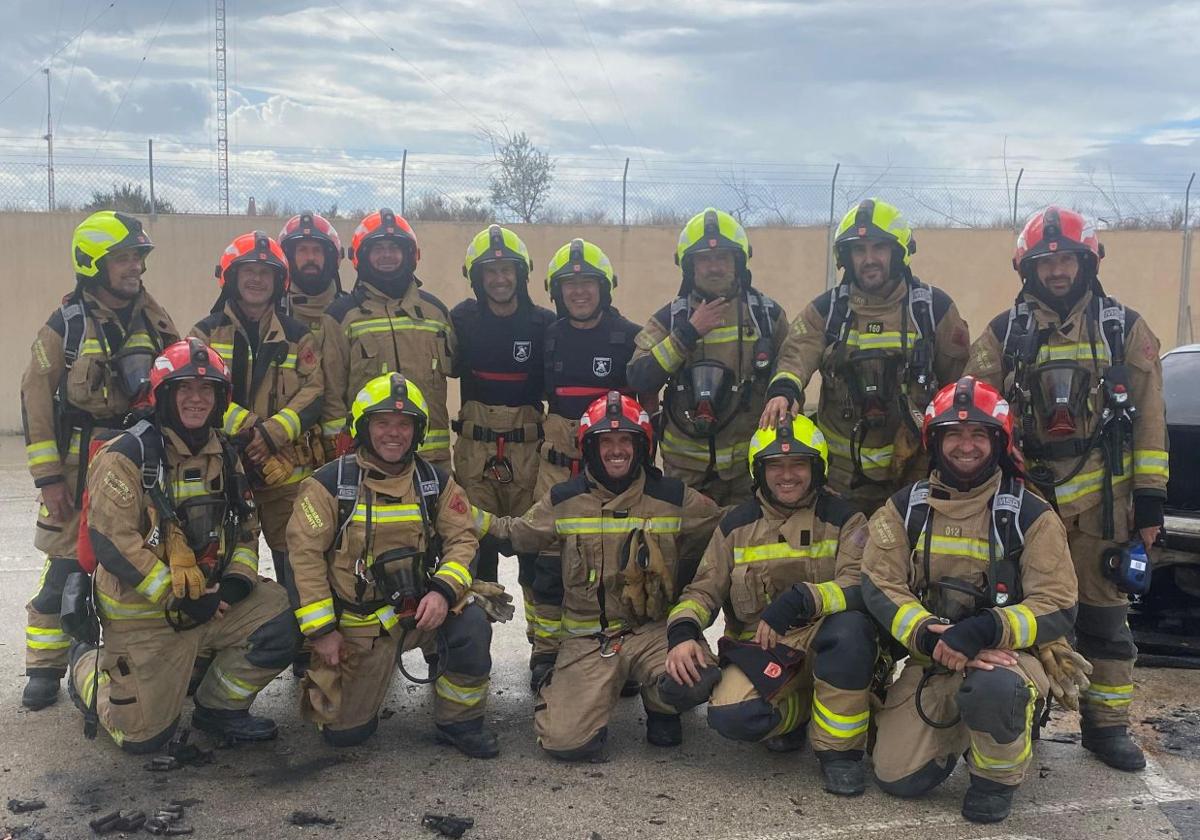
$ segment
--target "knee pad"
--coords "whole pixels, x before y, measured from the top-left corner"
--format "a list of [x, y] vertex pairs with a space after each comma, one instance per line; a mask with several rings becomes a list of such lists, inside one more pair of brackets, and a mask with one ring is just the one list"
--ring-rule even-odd
[[350, 747], [359, 745], [366, 741], [378, 728], [378, 717], [374, 717], [366, 723], [347, 729], [331, 729], [327, 726], [321, 728], [322, 739], [329, 745], [335, 747]]
[[597, 733], [582, 746], [567, 750], [557, 750], [548, 748], [543, 745], [543, 750], [555, 758], [562, 761], [586, 761], [598, 755], [605, 748], [607, 737], [607, 727], [602, 727]]
[[1137, 652], [1127, 620], [1128, 608], [1123, 606], [1099, 607], [1080, 603], [1077, 608], [1076, 631], [1079, 652], [1089, 659], [1127, 660], [1136, 658]]
[[53, 557], [48, 559], [48, 566], [41, 587], [31, 600], [31, 605], [37, 612], [47, 615], [60, 614], [63, 589], [67, 578], [71, 573], [81, 571], [78, 562], [71, 558]]
[[1033, 691], [1021, 676], [1007, 669], [997, 668], [991, 671], [972, 669], [957, 692], [956, 698], [963, 722], [968, 728], [988, 734], [999, 743], [1009, 744], [1025, 731], [1029, 705], [1034, 699]]
[[915, 772], [895, 781], [885, 782], [875, 775], [876, 785], [887, 794], [903, 798], [912, 798], [924, 795], [939, 785], [950, 776], [956, 765], [958, 758], [954, 755], [948, 755], [945, 760], [945, 766], [940, 765], [936, 760], [931, 761]]
[[150, 738], [140, 741], [123, 740], [120, 745], [122, 750], [130, 754], [141, 755], [159, 752], [168, 744], [175, 733], [179, 722], [178, 716], [166, 729]]
[[490, 654], [491, 626], [483, 609], [475, 605], [469, 605], [458, 616], [450, 615], [441, 630], [445, 635], [448, 651], [446, 666], [449, 672], [481, 676], [490, 673], [492, 662]]
[[757, 742], [765, 738], [778, 726], [782, 719], [779, 711], [761, 697], [734, 704], [719, 706], [709, 705], [707, 712], [708, 725], [722, 736], [732, 740]]
[[869, 617], [860, 612], [843, 612], [826, 617], [814, 639], [813, 650], [815, 655], [814, 676], [837, 688], [845, 690], [861, 690], [870, 684], [879, 650], [875, 626]]
[[707, 666], [701, 669], [699, 681], [693, 687], [676, 682], [668, 673], [661, 674], [656, 683], [656, 690], [661, 700], [679, 712], [685, 711], [708, 701], [714, 686], [721, 680], [722, 672], [718, 666]]
[[280, 613], [260, 626], [249, 637], [250, 648], [246, 656], [248, 662], [257, 667], [282, 669], [291, 664], [303, 641], [294, 614], [290, 611]]
[[531, 587], [537, 603], [555, 606], [562, 605], [564, 593], [562, 575], [561, 558], [560, 554], [541, 553], [534, 560], [534, 574]]
[[537, 555], [527, 554], [518, 554], [518, 584], [522, 587], [531, 589], [535, 579], [535, 564]]

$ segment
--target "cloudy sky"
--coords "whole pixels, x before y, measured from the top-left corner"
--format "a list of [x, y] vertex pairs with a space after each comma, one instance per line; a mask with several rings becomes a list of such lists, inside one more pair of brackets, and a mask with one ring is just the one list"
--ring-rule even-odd
[[[754, 165], [756, 174], [787, 163], [794, 178], [843, 166], [953, 170], [959, 182], [997, 177], [1006, 156], [1010, 168], [1029, 167], [1034, 186], [1083, 171], [1181, 191], [1189, 172], [1200, 167], [1200, 99], [1195, 72], [1200, 4], [1099, 0], [906, 3], [653, 0], [430, 0], [425, 2], [228, 0], [231, 149], [236, 163], [280, 161], [296, 146], [357, 155], [408, 148], [411, 156], [486, 153], [480, 130], [503, 125], [524, 132], [567, 163], [616, 170], [630, 156], [633, 171], [681, 173], [698, 161]], [[45, 128], [45, 77], [38, 72], [52, 53], [56, 145], [98, 159], [142, 147], [151, 135], [167, 160], [186, 151], [207, 163], [214, 145], [213, 0], [11, 0], [0, 78], [0, 153], [34, 155]]]

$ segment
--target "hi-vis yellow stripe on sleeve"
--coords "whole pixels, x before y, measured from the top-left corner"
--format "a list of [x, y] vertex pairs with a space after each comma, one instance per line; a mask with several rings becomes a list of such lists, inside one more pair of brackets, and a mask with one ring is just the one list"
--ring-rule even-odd
[[1169, 457], [1166, 451], [1154, 449], [1140, 450], [1135, 449], [1133, 455], [1134, 472], [1138, 475], [1155, 475], [1169, 478]]
[[892, 620], [890, 630], [893, 637], [906, 647], [910, 646], [910, 640], [913, 633], [924, 620], [933, 616], [916, 601], [910, 601], [901, 605]]
[[336, 621], [336, 616], [333, 599], [328, 598], [300, 607], [294, 611], [301, 632], [308, 635], [325, 626]]
[[1035, 644], [1037, 633], [1037, 625], [1036, 618], [1031, 610], [1022, 604], [1018, 604], [1001, 608], [1000, 611], [1011, 633], [1012, 639], [1010, 647], [1015, 650], [1027, 648]]
[[57, 463], [60, 459], [55, 440], [31, 443], [26, 445], [28, 467], [33, 467], [45, 464]]
[[707, 627], [711, 620], [711, 612], [705, 607], [697, 601], [690, 599], [682, 600], [670, 610], [668, 617], [668, 622], [674, 619], [679, 615], [688, 611], [693, 612], [700, 622], [702, 627]]
[[676, 345], [674, 337], [669, 334], [665, 339], [653, 348], [652, 355], [663, 370], [669, 373], [673, 372], [684, 363], [685, 359], [684, 355]]

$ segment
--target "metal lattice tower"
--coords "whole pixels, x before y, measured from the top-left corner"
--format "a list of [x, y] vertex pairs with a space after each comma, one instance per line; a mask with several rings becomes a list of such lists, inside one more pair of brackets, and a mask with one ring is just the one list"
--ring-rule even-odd
[[224, 215], [229, 215], [228, 137], [226, 53], [226, 0], [215, 0], [215, 30], [217, 106], [217, 149], [218, 173], [219, 212]]

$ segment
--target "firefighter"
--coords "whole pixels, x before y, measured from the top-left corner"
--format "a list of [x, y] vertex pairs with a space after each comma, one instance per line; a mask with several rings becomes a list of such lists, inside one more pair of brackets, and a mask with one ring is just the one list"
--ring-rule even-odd
[[63, 584], [68, 574], [78, 570], [76, 550], [78, 516], [92, 435], [125, 427], [132, 403], [145, 400], [150, 364], [159, 351], [180, 337], [169, 315], [148, 293], [142, 280], [152, 243], [139, 220], [123, 213], [104, 211], [92, 214], [75, 229], [71, 250], [76, 286], [38, 332], [21, 385], [22, 418], [29, 469], [40, 494], [35, 547], [47, 556], [38, 591], [27, 604], [26, 649], [27, 682], [20, 702], [34, 711], [57, 701], [60, 680], [66, 671], [69, 641], [58, 623]]
[[[577, 440], [579, 419], [591, 403], [614, 389], [630, 395], [626, 382], [626, 366], [634, 352], [638, 326], [621, 316], [612, 303], [618, 279], [610, 260], [596, 244], [575, 238], [558, 249], [547, 267], [546, 289], [555, 305], [558, 318], [546, 331], [544, 343], [544, 389], [548, 404], [534, 499], [541, 499], [552, 487], [577, 475], [582, 466]], [[527, 620], [535, 625], [530, 665], [533, 694], [554, 662], [562, 629], [560, 624], [562, 593], [557, 572], [560, 562], [556, 546], [551, 546], [536, 558], [532, 575], [526, 565], [525, 576]], [[632, 684], [625, 689], [627, 697], [637, 691]]]
[[316, 338], [303, 323], [278, 310], [290, 285], [287, 259], [278, 243], [259, 230], [239, 236], [224, 251], [215, 271], [220, 292], [211, 314], [197, 323], [189, 333], [208, 344], [228, 361], [232, 379], [232, 395], [224, 419], [224, 430], [238, 448], [255, 497], [259, 522], [274, 562], [277, 581], [290, 590], [287, 559], [286, 528], [300, 483], [312, 470], [314, 455], [306, 431], [319, 423], [323, 383]]
[[95, 608], [105, 637], [103, 646], [72, 645], [69, 691], [84, 715], [95, 715], [117, 744], [130, 753], [156, 752], [168, 744], [177, 727], [198, 651], [213, 651], [213, 660], [195, 691], [191, 726], [229, 741], [258, 741], [276, 738], [275, 721], [248, 712], [257, 694], [291, 662], [300, 640], [285, 591], [276, 583], [258, 576], [258, 530], [251, 496], [236, 455], [218, 432], [231, 395], [231, 374], [218, 354], [195, 337], [172, 344], [155, 360], [150, 375], [154, 406], [153, 420], [143, 420], [99, 450], [88, 472], [87, 534], [98, 565], [94, 575]]
[[[462, 271], [474, 295], [455, 306], [450, 317], [459, 342], [454, 374], [460, 380], [461, 410], [451, 429], [458, 434], [454, 447], [455, 476], [476, 506], [501, 515], [520, 515], [533, 504], [538, 471], [537, 447], [543, 437], [543, 350], [546, 328], [555, 320], [552, 312], [531, 302], [527, 282], [532, 265], [525, 243], [511, 230], [494, 224], [477, 234], [468, 245]], [[481, 547], [478, 576], [489, 581], [497, 580], [498, 553], [490, 541]], [[532, 643], [535, 625], [531, 620], [528, 631]], [[528, 567], [533, 558], [523, 558], [521, 562]]]
[[916, 248], [913, 231], [895, 206], [871, 197], [848, 211], [837, 228], [833, 253], [843, 273], [841, 284], [815, 298], [794, 322], [781, 353], [760, 424], [769, 429], [791, 408], [803, 409], [804, 391], [814, 373], [821, 372], [821, 390], [815, 418], [826, 438], [830, 454], [829, 485], [869, 515], [899, 488], [928, 473], [928, 463], [920, 448], [921, 414], [941, 383], [956, 381], [964, 367], [969, 347], [968, 326], [947, 294], [915, 278], [909, 265]]
[[875, 625], [864, 610], [860, 584], [860, 562], [866, 539], [866, 518], [825, 486], [827, 448], [822, 434], [808, 418], [801, 416], [781, 422], [777, 429], [757, 430], [749, 443], [748, 462], [756, 495], [724, 515], [706, 550], [695, 579], [684, 590], [669, 617], [667, 673], [686, 685], [700, 680], [708, 656], [701, 634], [723, 607], [726, 627], [719, 644], [722, 677], [708, 704], [708, 724], [729, 739], [763, 742], [770, 751], [783, 752], [801, 748], [807, 719], [809, 736], [821, 769], [825, 790], [836, 795], [857, 796], [865, 791], [862, 757], [868, 739], [870, 688], [879, 649]]
[[656, 746], [676, 746], [683, 742], [679, 713], [705, 701], [719, 672], [710, 658], [705, 660], [705, 678], [688, 687], [667, 676], [666, 616], [675, 596], [679, 559], [689, 541], [708, 540], [722, 512], [710, 499], [656, 469], [652, 464], [654, 437], [648, 413], [633, 399], [613, 390], [589, 406], [579, 422], [578, 445], [584, 465], [582, 473], [556, 486], [522, 517], [494, 517], [488, 531], [517, 551], [537, 551], [560, 544], [563, 637], [554, 665], [541, 682], [533, 720], [540, 746], [558, 760], [581, 761], [597, 758], [605, 748], [608, 719], [625, 684], [638, 681], [647, 716], [647, 741]]
[[653, 314], [636, 338], [637, 348], [627, 373], [630, 386], [644, 394], [664, 392], [662, 446], [664, 470], [723, 505], [738, 504], [753, 494], [750, 475], [744, 468], [747, 448], [780, 350], [788, 334], [788, 323], [782, 306], [752, 287], [749, 266], [752, 250], [744, 229], [731, 215], [710, 207], [693, 217], [680, 233], [674, 261], [683, 274], [676, 298]]
[[322, 364], [325, 388], [322, 416], [326, 455], [331, 459], [350, 450], [352, 434], [344, 427], [355, 396], [366, 383], [387, 372], [400, 372], [421, 390], [429, 402], [429, 420], [420, 454], [425, 460], [448, 467], [451, 455], [446, 379], [452, 374], [457, 343], [448, 310], [438, 298], [423, 290], [415, 272], [421, 256], [417, 238], [408, 222], [385, 207], [365, 217], [355, 230], [348, 253], [358, 275], [353, 291], [329, 305], [322, 322]]
[[478, 547], [466, 494], [452, 478], [418, 454], [431, 414], [420, 388], [395, 372], [374, 378], [359, 391], [351, 407], [350, 425], [355, 450], [323, 466], [304, 482], [287, 531], [299, 605], [294, 614], [312, 650], [311, 663], [302, 685], [301, 711], [305, 719], [317, 724], [326, 743], [339, 747], [361, 744], [375, 732], [397, 663], [397, 653], [434, 643], [439, 651], [434, 712], [437, 739], [473, 757], [488, 758], [498, 755], [497, 738], [483, 727], [489, 682], [491, 630], [487, 615], [474, 595], [472, 563]]
[[1130, 586], [1120, 572], [1129, 570], [1129, 544], [1139, 540], [1149, 552], [1161, 529], [1168, 476], [1168, 455], [1159, 342], [1144, 319], [1105, 293], [1097, 274], [1104, 252], [1091, 225], [1079, 212], [1048, 206], [1030, 217], [1018, 239], [1013, 264], [1021, 278], [1021, 290], [1013, 307], [994, 318], [972, 347], [968, 371], [1002, 390], [1019, 418], [1020, 446], [1028, 462], [1030, 482], [1054, 505], [1065, 522], [1081, 595], [1075, 632], [1080, 650], [1095, 666], [1092, 684], [1082, 703], [1082, 745], [1111, 767], [1132, 772], [1145, 767], [1144, 754], [1127, 732], [1133, 692], [1132, 670], [1137, 653], [1127, 621]]
[[339, 273], [339, 266], [344, 253], [338, 233], [331, 223], [320, 215], [307, 210], [291, 217], [283, 226], [277, 239], [287, 258], [290, 283], [282, 307], [285, 313], [303, 323], [318, 336], [318, 348], [323, 313], [333, 301], [344, 296]]
[[[1013, 439], [1013, 416], [995, 388], [967, 376], [942, 388], [926, 411], [922, 433], [934, 467], [931, 476], [897, 492], [871, 519], [862, 568], [864, 601], [875, 618], [910, 655], [898, 679], [889, 687], [883, 709], [876, 714], [877, 733], [873, 753], [875, 779], [884, 792], [903, 797], [922, 796], [947, 778], [965, 751], [971, 780], [962, 804], [962, 815], [971, 822], [994, 823], [1009, 816], [1014, 792], [1030, 766], [1033, 728], [1054, 685], [1061, 688], [1068, 675], [1086, 685], [1086, 664], [1063, 640], [1074, 622], [1077, 592], [1074, 570], [1060, 561], [1067, 550], [1066, 531], [1050, 506], [1025, 488]], [[1071, 703], [1058, 688], [1054, 698]]]

